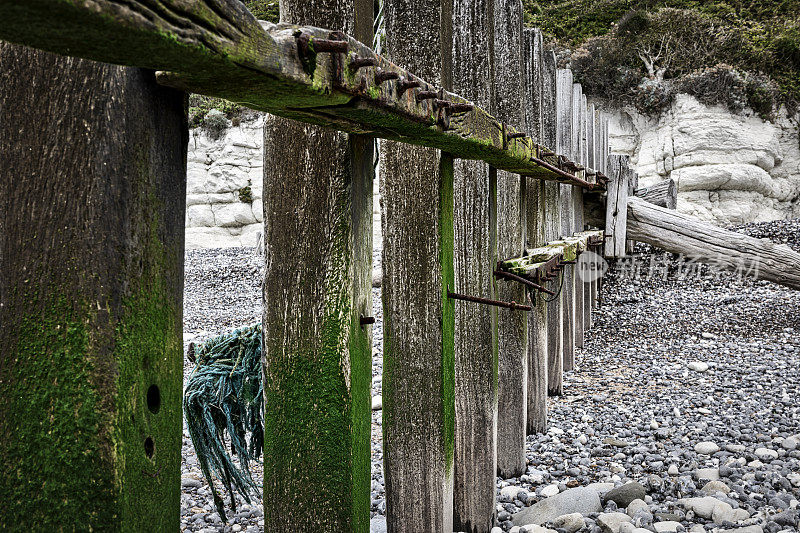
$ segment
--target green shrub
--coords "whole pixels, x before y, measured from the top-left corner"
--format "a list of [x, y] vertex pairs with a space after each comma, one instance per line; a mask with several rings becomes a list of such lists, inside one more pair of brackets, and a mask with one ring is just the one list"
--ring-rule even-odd
[[246, 186], [240, 189], [239, 189], [238, 193], [239, 201], [243, 203], [252, 204], [253, 202], [252, 190], [250, 186]]
[[722, 64], [693, 73], [683, 78], [680, 84], [680, 91], [694, 96], [701, 102], [707, 105], [724, 104], [733, 112], [741, 112], [747, 104], [747, 93], [745, 76], [729, 65]]
[[[624, 101], [646, 108], [660, 105], [663, 86], [642, 83], [643, 78], [660, 81], [673, 80], [677, 85], [683, 77], [692, 75], [694, 83], [711, 85], [697, 89], [704, 94], [712, 89], [711, 74], [705, 73], [703, 79], [697, 79], [701, 72], [721, 64], [729, 65], [751, 82], [744, 90], [723, 102], [737, 108], [744, 101], [764, 117], [767, 109], [783, 103], [791, 110], [796, 109], [800, 96], [800, 0], [702, 2], [698, 0], [584, 0], [552, 2], [524, 0], [527, 24], [539, 26], [550, 39], [573, 49], [572, 64], [576, 77], [588, 94]], [[771, 91], [764, 83], [764, 76], [768, 77], [777, 89], [776, 101], [770, 105]]]
[[223, 99], [194, 94], [189, 97], [189, 127], [198, 127], [203, 125], [208, 114], [212, 110], [216, 110], [224, 114], [227, 118], [232, 120], [241, 114], [243, 108], [239, 105]]
[[756, 74], [748, 74], [746, 77], [746, 94], [748, 106], [752, 109], [764, 120], [768, 120], [774, 117], [774, 113], [777, 109], [780, 99], [780, 90], [776, 83], [767, 76]]
[[633, 104], [642, 114], [658, 114], [672, 103], [674, 95], [671, 89], [671, 84], [667, 82], [646, 79], [634, 89]]
[[219, 139], [230, 126], [230, 122], [223, 112], [216, 109], [211, 109], [206, 115], [201, 128], [213, 139]]
[[279, 18], [279, 2], [276, 0], [243, 0], [249, 10], [257, 19], [277, 23]]

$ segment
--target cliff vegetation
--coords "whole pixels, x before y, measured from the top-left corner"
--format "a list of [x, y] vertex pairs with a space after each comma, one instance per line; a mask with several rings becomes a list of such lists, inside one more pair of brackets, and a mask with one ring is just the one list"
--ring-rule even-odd
[[644, 113], [657, 113], [672, 102], [675, 93], [690, 93], [706, 104], [725, 104], [734, 112], [748, 106], [764, 118], [770, 118], [782, 103], [790, 113], [796, 113], [800, 99], [800, 0], [767, 1], [763, 0], [712, 2], [685, 0], [640, 1], [626, 0], [581, 0], [565, 2], [540, 2], [524, 0], [527, 24], [540, 27], [557, 48], [562, 65], [570, 64], [586, 93], [634, 105]]

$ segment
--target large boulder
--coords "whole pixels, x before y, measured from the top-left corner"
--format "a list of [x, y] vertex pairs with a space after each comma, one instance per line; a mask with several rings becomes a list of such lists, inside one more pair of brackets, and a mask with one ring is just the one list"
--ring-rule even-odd
[[513, 524], [519, 526], [531, 524], [540, 525], [554, 520], [563, 515], [574, 513], [579, 513], [583, 515], [602, 511], [600, 498], [597, 492], [591, 489], [583, 487], [576, 487], [540, 501], [514, 515]]
[[644, 500], [646, 493], [645, 489], [640, 483], [633, 481], [611, 490], [604, 495], [603, 502], [613, 501], [621, 508], [625, 508], [632, 502], [637, 499]]

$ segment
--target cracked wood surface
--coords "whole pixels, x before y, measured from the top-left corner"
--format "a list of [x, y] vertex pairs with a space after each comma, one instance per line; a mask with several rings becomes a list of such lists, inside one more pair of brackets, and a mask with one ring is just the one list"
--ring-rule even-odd
[[[505, 134], [516, 130], [506, 127], [479, 106], [469, 110], [441, 107], [440, 100], [457, 103], [468, 101], [442, 88], [442, 82], [418, 70], [412, 74], [343, 32], [319, 28], [258, 21], [236, 0], [31, 0], [23, 2], [0, 0], [0, 39], [62, 54], [127, 66], [136, 66], [159, 70], [159, 83], [197, 93], [223, 98], [276, 115], [352, 133], [362, 133], [413, 144], [437, 148], [460, 159], [480, 159], [501, 170], [548, 180], [564, 180], [563, 176], [531, 161], [533, 156], [564, 169], [556, 155], [543, 155], [542, 147], [525, 137], [507, 142]], [[331, 39], [347, 41], [347, 53], [315, 53], [315, 41]], [[351, 68], [356, 57], [373, 59], [377, 66], [358, 69]], [[308, 54], [301, 54], [297, 38], [301, 33], [309, 37]], [[419, 80], [421, 87], [400, 91], [402, 79]], [[397, 79], [377, 83], [377, 72], [396, 73]], [[420, 91], [436, 91], [439, 98], [416, 101]]]

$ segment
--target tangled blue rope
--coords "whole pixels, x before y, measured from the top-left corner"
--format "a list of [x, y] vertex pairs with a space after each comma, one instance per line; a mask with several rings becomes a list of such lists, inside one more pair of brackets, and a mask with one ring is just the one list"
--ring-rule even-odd
[[[220, 480], [230, 495], [232, 509], [236, 510], [234, 488], [249, 504], [251, 495], [259, 496], [259, 488], [252, 477], [248, 463], [262, 455], [264, 434], [263, 421], [263, 392], [261, 374], [261, 324], [256, 324], [213, 338], [194, 348], [196, 364], [185, 389], [183, 404], [188, 430], [195, 448], [201, 469], [211, 489], [216, 507], [223, 521], [227, 520], [224, 510], [224, 504], [215, 487], [213, 477]], [[226, 439], [230, 440], [231, 451], [238, 459], [238, 466], [233, 460], [226, 447]]]

